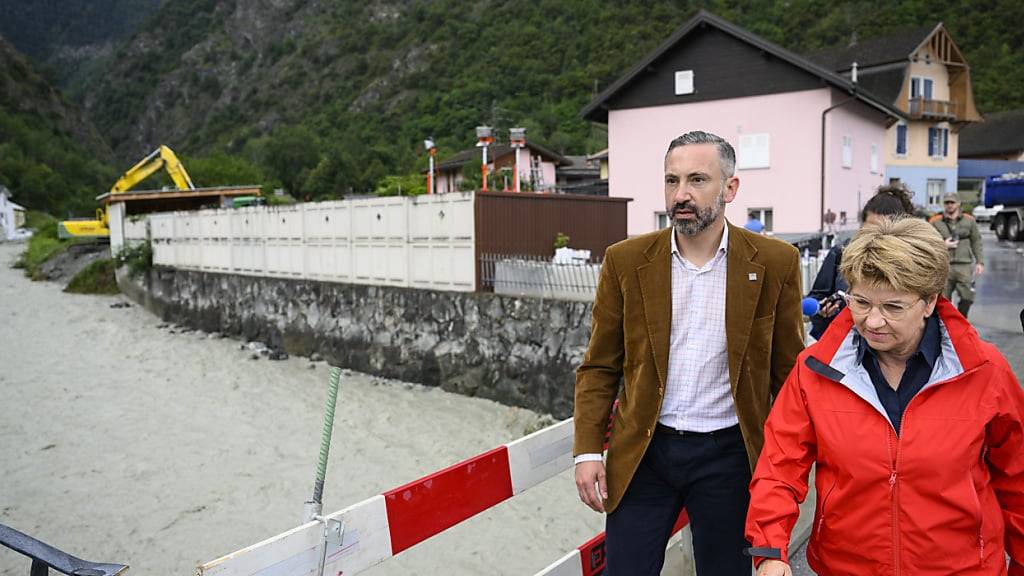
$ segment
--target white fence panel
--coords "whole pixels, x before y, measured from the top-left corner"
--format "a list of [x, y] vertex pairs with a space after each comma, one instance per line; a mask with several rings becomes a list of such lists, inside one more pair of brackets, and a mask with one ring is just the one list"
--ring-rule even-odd
[[[141, 241], [146, 239], [146, 231], [147, 223], [145, 217], [133, 216], [128, 216], [123, 221], [123, 232], [124, 240], [128, 243], [135, 241]], [[111, 236], [114, 236], [113, 231]]]
[[403, 197], [359, 199], [290, 206], [263, 206], [155, 214], [131, 223], [130, 230], [122, 236], [145, 238], [147, 221], [154, 251], [155, 265], [261, 276], [316, 279], [328, 281], [466, 291], [476, 289], [476, 267], [473, 240], [473, 197], [472, 193], [416, 198]]
[[152, 245], [153, 253], [153, 264], [157, 266], [176, 266], [176, 260], [174, 255], [175, 251], [175, 245], [169, 242], [159, 241], [153, 241]]
[[319, 244], [307, 243], [305, 248], [306, 262], [306, 272], [308, 277], [323, 280], [348, 281], [351, 273], [351, 247], [347, 244], [336, 245], [332, 243]]
[[175, 238], [174, 231], [174, 222], [175, 216], [173, 213], [152, 214], [148, 218], [150, 223], [151, 237], [153, 241], [169, 241]]
[[268, 240], [265, 247], [266, 261], [265, 272], [272, 276], [280, 276], [301, 277], [303, 273], [304, 247], [302, 243], [297, 241], [277, 240]]
[[226, 239], [204, 239], [200, 244], [201, 256], [201, 269], [222, 272], [228, 272], [232, 271], [232, 254], [231, 243]]

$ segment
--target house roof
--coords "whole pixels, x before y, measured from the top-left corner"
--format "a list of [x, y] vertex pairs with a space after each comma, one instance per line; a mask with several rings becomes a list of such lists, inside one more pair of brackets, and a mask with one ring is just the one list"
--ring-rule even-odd
[[900, 95], [903, 85], [906, 67], [905, 65], [858, 73], [858, 83], [862, 89], [874, 95], [882, 101], [891, 103], [896, 102]]
[[1024, 109], [989, 114], [983, 122], [973, 124], [965, 127], [960, 131], [959, 140], [959, 157], [965, 157], [1006, 153], [1020, 153], [1024, 148]]
[[942, 25], [938, 24], [905, 30], [864, 40], [855, 40], [843, 46], [838, 46], [809, 54], [808, 58], [829, 70], [836, 71], [848, 71], [856, 61], [859, 69], [901, 62], [908, 62], [911, 54]]
[[[480, 148], [472, 148], [460, 151], [448, 157], [437, 165], [437, 170], [449, 169], [460, 167], [471, 159], [480, 157]], [[532, 141], [527, 140], [526, 145], [533, 153], [542, 157], [542, 159], [554, 162], [556, 166], [568, 166], [573, 163], [562, 155]], [[493, 160], [513, 152], [513, 148], [507, 144], [494, 144], [489, 147], [489, 158]]]
[[609, 155], [608, 148], [606, 148], [587, 157], [590, 160], [597, 160], [608, 159]]
[[581, 112], [582, 117], [589, 120], [607, 122], [607, 102], [620, 93], [660, 58], [674, 48], [701, 25], [712, 26], [777, 58], [793, 66], [820, 78], [827, 84], [850, 94], [866, 104], [894, 118], [901, 118], [905, 114], [889, 103], [860, 89], [858, 85], [810, 60], [790, 51], [702, 9], [692, 18], [677, 30], [664, 42], [653, 51], [643, 58], [632, 68], [591, 101]]

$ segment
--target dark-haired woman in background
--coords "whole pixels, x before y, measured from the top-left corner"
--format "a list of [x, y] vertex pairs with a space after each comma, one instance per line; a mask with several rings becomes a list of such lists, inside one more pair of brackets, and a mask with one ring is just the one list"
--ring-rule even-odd
[[[900, 186], [887, 185], [878, 188], [877, 192], [862, 208], [860, 216], [861, 225], [874, 222], [879, 217], [896, 217], [914, 214], [914, 208], [906, 189]], [[834, 295], [839, 291], [847, 292], [848, 286], [844, 278], [838, 272], [845, 243], [834, 245], [829, 251], [818, 272], [808, 296], [820, 302]], [[822, 304], [817, 314], [812, 316], [810, 335], [816, 340], [820, 338], [845, 303], [842, 298], [835, 298]]]

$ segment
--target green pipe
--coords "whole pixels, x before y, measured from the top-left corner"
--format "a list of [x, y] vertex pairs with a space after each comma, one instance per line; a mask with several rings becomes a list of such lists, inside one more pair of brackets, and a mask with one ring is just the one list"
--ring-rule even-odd
[[313, 496], [313, 503], [322, 504], [322, 496], [333, 428], [335, 410], [341, 372], [341, 368], [333, 367], [330, 373], [328, 394], [326, 404], [320, 451]]

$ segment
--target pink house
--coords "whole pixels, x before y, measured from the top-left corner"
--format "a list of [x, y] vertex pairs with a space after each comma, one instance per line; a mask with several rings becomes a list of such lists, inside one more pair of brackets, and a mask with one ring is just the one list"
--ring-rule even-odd
[[[527, 139], [525, 147], [519, 149], [519, 170], [523, 189], [538, 192], [553, 192], [557, 186], [556, 169], [560, 166], [568, 166], [572, 164], [567, 158]], [[464, 179], [464, 169], [469, 165], [475, 172], [476, 180], [479, 182], [482, 151], [479, 147], [461, 151], [445, 159], [437, 165], [437, 193], [455, 192], [461, 190]], [[512, 173], [516, 165], [516, 149], [506, 144], [495, 144], [488, 147], [488, 172], [498, 179], [497, 191], [504, 189], [503, 177], [507, 175], [509, 190], [513, 188]]]
[[901, 111], [860, 89], [855, 83], [703, 10], [592, 101], [581, 113], [586, 119], [607, 124], [609, 195], [633, 198], [628, 214], [628, 232], [632, 237], [667, 225], [663, 193], [663, 158], [671, 139], [695, 129], [714, 133], [728, 140], [737, 151], [737, 175], [741, 183], [737, 199], [727, 207], [726, 215], [732, 222], [742, 224], [751, 211], [764, 222], [767, 231], [787, 239], [824, 230], [823, 214], [832, 209], [841, 228], [856, 228], [858, 210], [884, 180], [886, 129], [902, 117]]

